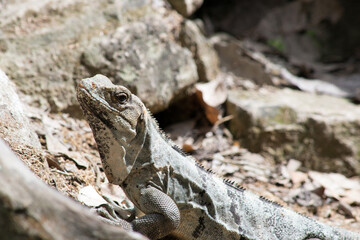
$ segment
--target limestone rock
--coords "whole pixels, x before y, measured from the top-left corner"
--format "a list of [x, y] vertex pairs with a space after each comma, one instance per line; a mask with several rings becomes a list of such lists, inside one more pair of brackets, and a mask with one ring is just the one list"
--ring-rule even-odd
[[183, 27], [180, 35], [180, 39], [183, 45], [189, 49], [193, 53], [196, 64], [200, 82], [201, 81], [210, 81], [216, 78], [216, 77], [219, 72], [219, 60], [216, 52], [210, 43], [201, 32], [197, 25], [193, 21], [187, 20], [183, 23]]
[[302, 161], [305, 167], [317, 170], [339, 172], [349, 176], [360, 173], [360, 139], [358, 131], [360, 127], [360, 108], [345, 99], [322, 95], [315, 95], [288, 89], [279, 90], [271, 89], [260, 89], [260, 91], [243, 91], [235, 90], [229, 93], [227, 104], [227, 113], [235, 116], [230, 123], [230, 129], [234, 136], [242, 140], [244, 146], [255, 152], [269, 153], [278, 161], [288, 160], [292, 158]]
[[321, 57], [321, 55], [327, 45], [326, 41], [332, 41], [327, 37], [333, 33], [324, 33], [323, 23], [327, 21], [329, 25], [337, 23], [344, 13], [344, 10], [340, 0], [311, 0], [306, 2], [300, 1], [292, 1], [272, 9], [259, 21], [258, 25], [253, 32], [253, 37], [260, 39], [266, 39], [268, 43], [282, 52], [291, 59], [295, 59], [302, 62], [311, 64]]
[[168, 1], [173, 7], [176, 10], [185, 17], [187, 17], [191, 15], [202, 5], [203, 1], [204, 0], [168, 0]]
[[59, 239], [73, 239], [104, 240], [112, 239], [135, 240], [146, 240], [147, 238], [139, 234], [105, 222], [87, 208], [65, 196], [43, 182], [30, 171], [16, 156], [2, 139], [0, 139], [0, 183], [0, 222], [0, 233], [1, 239], [36, 239], [40, 240]]
[[12, 146], [16, 147], [19, 146], [27, 146], [35, 148], [40, 148], [40, 142], [32, 128], [31, 128], [28, 120], [26, 116], [22, 105], [13, 85], [3, 71], [0, 70], [0, 134], [0, 138], [2, 138]]
[[152, 112], [157, 112], [165, 109], [170, 103], [175, 98], [182, 94], [186, 88], [195, 83], [198, 79], [195, 63], [189, 50], [181, 47], [171, 39], [170, 34], [166, 29], [161, 19], [157, 18], [151, 18], [143, 22], [135, 22], [118, 28], [114, 34], [106, 35], [94, 40], [85, 51], [83, 55], [82, 62], [93, 74], [100, 73], [107, 76], [116, 84], [124, 85], [131, 89], [135, 94], [139, 96]]
[[353, 74], [346, 76], [340, 77], [333, 75], [331, 79], [327, 78], [323, 79], [309, 79], [297, 76], [292, 73], [285, 67], [261, 53], [259, 51], [267, 52], [268, 47], [264, 46], [264, 45], [249, 41], [243, 42], [236, 39], [226, 34], [219, 34], [212, 37], [211, 41], [218, 53], [220, 60], [222, 70], [243, 78], [249, 79], [259, 85], [267, 84], [270, 85], [279, 85], [286, 84], [300, 89], [307, 92], [325, 94], [341, 97], [345, 97], [353, 99], [357, 101], [360, 99], [360, 93], [359, 74]]
[[239, 77], [250, 79], [256, 83], [260, 85], [267, 84], [272, 85], [273, 83], [270, 75], [261, 63], [255, 60], [250, 56], [246, 52], [243, 47], [241, 42], [227, 34], [220, 34], [213, 36], [210, 40], [218, 54], [220, 61], [220, 66], [223, 71], [230, 72]]
[[[354, 9], [355, 4], [348, 4], [339, 0], [302, 0], [284, 1], [280, 0], [260, 1], [245, 0], [239, 1], [234, 0], [228, 1], [224, 5], [224, 1], [205, 1], [199, 14], [201, 18], [207, 18], [206, 25], [208, 31], [226, 32], [237, 38], [243, 39], [248, 37], [265, 42], [269, 45], [280, 51], [287, 56], [288, 61], [293, 61], [310, 66], [320, 58], [324, 58], [325, 62], [339, 61], [339, 59], [345, 55], [345, 52], [341, 53], [340, 49], [345, 48], [349, 51], [354, 43], [357, 47], [358, 37], [353, 35], [352, 41], [338, 42], [334, 39], [343, 39], [344, 32], [351, 32], [356, 31], [357, 27], [356, 21], [358, 14]], [[350, 46], [344, 46], [347, 42]], [[336, 37], [338, 35], [342, 36], [340, 38]]]
[[[20, 91], [32, 96], [32, 105], [38, 107], [49, 109], [53, 112], [62, 112], [69, 113], [73, 116], [82, 116], [75, 95], [75, 81], [93, 75], [83, 67], [80, 61], [84, 49], [88, 47], [93, 38], [114, 33], [118, 27], [130, 25], [135, 22], [141, 22], [150, 16], [156, 16], [160, 19], [164, 18], [160, 25], [168, 32], [175, 26], [179, 28], [182, 17], [174, 11], [167, 9], [164, 0], [153, 1], [149, 0], [125, 0], [103, 1], [97, 0], [93, 1], [71, 0], [58, 1], [54, 0], [26, 0], [22, 1], [6, 1], [0, 5], [0, 65], [3, 71], [7, 72]], [[160, 79], [175, 77], [168, 72], [179, 71], [175, 76], [180, 84], [188, 84], [180, 81], [194, 80], [196, 73], [189, 73], [188, 68], [195, 69], [195, 65], [191, 63], [191, 54], [169, 39], [164, 40], [162, 35], [155, 38], [155, 34], [164, 31], [151, 28], [153, 41], [146, 50], [152, 59], [147, 59], [148, 55], [142, 54], [139, 64], [148, 67], [143, 61], [152, 61], [154, 65], [162, 56], [162, 61], [157, 62], [161, 65], [156, 71], [164, 71], [163, 75], [154, 78]], [[160, 88], [165, 92], [173, 90], [167, 86]], [[153, 78], [155, 74], [148, 73], [146, 77]], [[176, 61], [184, 61], [188, 63], [181, 67], [182, 62], [176, 63]], [[165, 47], [161, 55], [159, 47]], [[149, 82], [143, 82], [144, 87]], [[148, 91], [148, 95], [154, 94]], [[170, 17], [166, 20], [165, 15]], [[155, 89], [159, 86], [155, 84]]]
[[76, 103], [73, 79], [74, 77], [74, 67], [77, 63], [80, 55], [79, 48], [83, 45], [81, 35], [85, 40], [91, 31], [97, 32], [101, 29], [105, 27], [106, 21], [104, 14], [100, 9], [100, 5], [99, 1], [95, 1], [91, 4], [81, 4], [78, 0], [57, 2], [50, 0], [33, 1], [28, 0], [26, 1], [11, 1], [5, 4], [4, 8], [0, 12], [0, 29], [3, 33], [1, 39], [2, 51], [0, 51], [0, 64], [21, 91], [34, 96], [34, 105], [42, 106], [46, 108], [50, 108], [53, 112], [63, 111], [68, 109]]

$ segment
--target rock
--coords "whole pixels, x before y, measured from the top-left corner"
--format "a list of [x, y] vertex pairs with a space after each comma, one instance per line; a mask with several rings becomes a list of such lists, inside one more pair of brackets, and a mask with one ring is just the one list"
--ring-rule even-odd
[[158, 112], [165, 109], [175, 97], [179, 97], [187, 88], [198, 80], [196, 66], [189, 50], [181, 47], [172, 40], [170, 34], [164, 26], [165, 24], [160, 18], [151, 18], [143, 22], [135, 22], [118, 28], [114, 34], [106, 35], [94, 40], [84, 52], [82, 62], [92, 73], [100, 73], [107, 76], [116, 84], [125, 85], [141, 98], [145, 104], [153, 112]]
[[264, 1], [242, 0], [238, 0], [216, 1], [206, 0], [197, 14], [197, 15], [206, 20], [205, 22], [207, 31], [214, 32], [225, 32], [229, 33], [237, 38], [242, 38], [251, 35], [257, 25], [267, 14], [270, 11], [275, 7], [284, 5], [284, 0], [268, 0]]
[[326, 40], [329, 40], [329, 35], [334, 33], [326, 33], [327, 28], [322, 25], [326, 22], [329, 26], [337, 24], [344, 12], [343, 6], [339, 0], [311, 0], [307, 1], [293, 1], [270, 10], [259, 22], [252, 35], [258, 39], [262, 39], [267, 40], [268, 44], [276, 48], [281, 51], [290, 58], [297, 59], [305, 64], [314, 62], [320, 58], [326, 44]]
[[148, 239], [138, 233], [105, 222], [87, 208], [81, 205], [77, 202], [65, 196], [44, 183], [29, 170], [16, 156], [10, 149], [5, 142], [0, 139], [0, 164], [1, 168], [0, 175], [0, 214], [0, 235], [2, 239], [36, 239], [40, 240], [51, 239], [104, 239], [143, 240]]
[[270, 74], [266, 72], [266, 70], [262, 64], [255, 60], [247, 54], [240, 41], [229, 35], [225, 34], [220, 34], [213, 36], [210, 40], [218, 54], [220, 61], [220, 66], [223, 71], [230, 72], [239, 77], [250, 79], [259, 85], [268, 84], [272, 85], [272, 80]]
[[0, 70], [0, 133], [0, 138], [3, 138], [7, 143], [13, 147], [24, 146], [35, 148], [40, 148], [40, 143], [38, 137], [30, 126], [29, 122], [24, 111], [23, 107], [17, 94], [15, 91], [14, 86], [4, 72]]
[[[78, 104], [75, 97], [74, 81], [74, 68], [79, 61], [80, 51], [91, 31], [93, 35], [105, 29], [106, 21], [105, 15], [106, 7], [99, 11], [101, 5], [100, 1], [95, 1], [90, 4], [80, 3], [80, 1], [65, 1], [58, 3], [48, 0], [39, 1], [35, 4], [32, 0], [18, 2], [14, 1], [7, 3], [0, 13], [0, 30], [4, 32], [1, 38], [2, 45], [6, 46], [3, 51], [0, 51], [0, 64], [21, 91], [34, 96], [34, 105], [50, 108], [53, 112], [66, 111], [70, 111], [73, 106]], [[14, 9], [20, 9], [15, 12]]]
[[[141, 29], [149, 25], [146, 21], [152, 16], [158, 20], [146, 30], [148, 34], [148, 45], [139, 50], [139, 44], [147, 38], [143, 36], [134, 42], [138, 50], [143, 51], [138, 53], [131, 53], [131, 44], [124, 39], [121, 43], [126, 43], [127, 50], [130, 56], [122, 56], [124, 61], [131, 59], [141, 65], [142, 76], [138, 81], [148, 78], [153, 80], [152, 85], [148, 87], [150, 80], [143, 82], [144, 89], [139, 88], [139, 92], [145, 92], [147, 96], [158, 95], [161, 90], [164, 99], [152, 100], [160, 103], [149, 102], [149, 105], [166, 105], [173, 96], [174, 84], [180, 84], [176, 90], [180, 91], [197, 79], [195, 65], [188, 50], [181, 48], [170, 33], [179, 31], [182, 17], [174, 11], [168, 9], [163, 0], [152, 1], [148, 0], [132, 0], [96, 1], [86, 2], [79, 0], [67, 0], [63, 1], [45, 0], [37, 1], [25, 0], [23, 1], [6, 1], [1, 5], [0, 18], [0, 66], [16, 84], [19, 90], [31, 96], [33, 106], [41, 107], [55, 113], [62, 112], [69, 113], [73, 116], [81, 117], [81, 112], [75, 94], [76, 80], [92, 76], [92, 72], [81, 64], [81, 57], [85, 49], [87, 50], [94, 37], [116, 35], [115, 31], [121, 26], [123, 30], [142, 25]], [[131, 78], [129, 70], [136, 65], [130, 64], [123, 69], [125, 77]], [[149, 91], [150, 87], [158, 88], [157, 94]], [[169, 79], [169, 83], [159, 87], [157, 85]], [[134, 30], [139, 37], [139, 30]], [[116, 52], [118, 58], [121, 52]], [[148, 71], [142, 71], [149, 67]]]
[[[354, 27], [357, 26], [358, 16], [355, 4], [347, 4], [339, 0], [300, 0], [286, 1], [280, 0], [260, 1], [244, 0], [240, 1], [234, 0], [228, 0], [225, 5], [222, 1], [205, 1], [201, 9], [197, 15], [203, 19], [206, 19], [206, 28], [218, 32], [226, 32], [237, 38], [250, 38], [254, 40], [259, 40], [266, 43], [286, 55], [288, 61], [297, 60], [310, 67], [313, 62], [319, 60], [319, 57], [325, 58], [325, 62], [333, 62], [338, 61], [344, 54], [343, 50], [355, 52], [352, 48], [358, 41], [359, 36], [353, 36], [351, 41], [346, 40], [345, 33], [356, 31]], [[343, 46], [347, 44], [351, 46]]]
[[173, 8], [185, 17], [187, 17], [191, 15], [202, 5], [203, 1], [204, 0], [168, 0], [168, 1], [173, 7]]
[[275, 62], [258, 51], [267, 51], [268, 47], [262, 45], [251, 41], [242, 42], [226, 34], [219, 34], [210, 39], [218, 53], [221, 63], [221, 67], [224, 71], [229, 72], [239, 77], [247, 78], [260, 85], [266, 84], [271, 85], [287, 85], [295, 87], [307, 92], [325, 94], [341, 97], [351, 98], [357, 101], [360, 99], [360, 86], [359, 82], [360, 76], [359, 74], [352, 74], [348, 76], [344, 76], [340, 77], [333, 74], [331, 77], [323, 75], [324, 79], [308, 79], [294, 75], [285, 67]]
[[184, 46], [188, 48], [193, 54], [197, 68], [198, 73], [200, 81], [210, 81], [216, 78], [216, 77], [219, 72], [219, 60], [216, 52], [212, 46], [209, 42], [201, 32], [197, 25], [192, 21], [186, 20], [183, 25], [182, 30], [180, 34], [180, 40]]
[[360, 126], [360, 108], [344, 99], [322, 95], [315, 95], [288, 89], [277, 90], [271, 88], [255, 91], [244, 91], [234, 90], [229, 93], [227, 104], [227, 113], [235, 116], [230, 122], [230, 129], [234, 136], [242, 140], [244, 146], [255, 152], [267, 153], [274, 156], [275, 160], [281, 161], [294, 158], [301, 161], [306, 168], [322, 171], [332, 171], [342, 173], [348, 176], [360, 174], [360, 138], [357, 130]]

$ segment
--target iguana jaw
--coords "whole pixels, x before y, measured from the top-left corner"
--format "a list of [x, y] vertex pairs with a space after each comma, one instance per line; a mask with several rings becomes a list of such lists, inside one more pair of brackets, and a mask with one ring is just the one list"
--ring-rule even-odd
[[77, 89], [77, 97], [93, 132], [103, 164], [105, 172], [110, 182], [119, 184], [127, 177], [133, 166], [144, 141], [145, 123], [145, 119], [146, 109], [140, 100], [127, 89], [125, 87], [113, 85], [109, 79], [101, 75], [96, 75], [95, 77], [81, 80]]

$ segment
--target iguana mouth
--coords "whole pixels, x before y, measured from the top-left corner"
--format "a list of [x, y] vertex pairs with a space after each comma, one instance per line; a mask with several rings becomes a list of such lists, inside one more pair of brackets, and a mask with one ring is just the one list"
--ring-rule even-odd
[[79, 82], [78, 87], [86, 90], [86, 87], [81, 83], [83, 82]]

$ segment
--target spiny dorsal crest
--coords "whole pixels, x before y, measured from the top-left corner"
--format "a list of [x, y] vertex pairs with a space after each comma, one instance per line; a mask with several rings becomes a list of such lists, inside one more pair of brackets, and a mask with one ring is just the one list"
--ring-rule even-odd
[[205, 168], [201, 163], [191, 156], [189, 155], [185, 152], [168, 137], [165, 133], [159, 126], [158, 122], [156, 119], [149, 110], [150, 109], [146, 108], [148, 115], [151, 119], [150, 119], [154, 125], [156, 130], [160, 133], [162, 137], [172, 148], [183, 156], [186, 157], [193, 159], [194, 162], [196, 166], [203, 170], [207, 173], [212, 175], [216, 175], [218, 177], [222, 179], [225, 184], [242, 192], [246, 190], [246, 189], [239, 184], [238, 184], [234, 181], [224, 178], [218, 175], [210, 168]]
[[272, 201], [262, 196], [259, 196], [260, 200], [261, 200], [274, 205], [275, 206], [280, 207], [284, 207], [282, 205], [274, 201]]
[[228, 180], [230, 179], [223, 178], [223, 181], [226, 185], [236, 189], [237, 190], [241, 191], [242, 192], [246, 190], [247, 189], [243, 187], [239, 184], [235, 184], [237, 183], [234, 181]]

